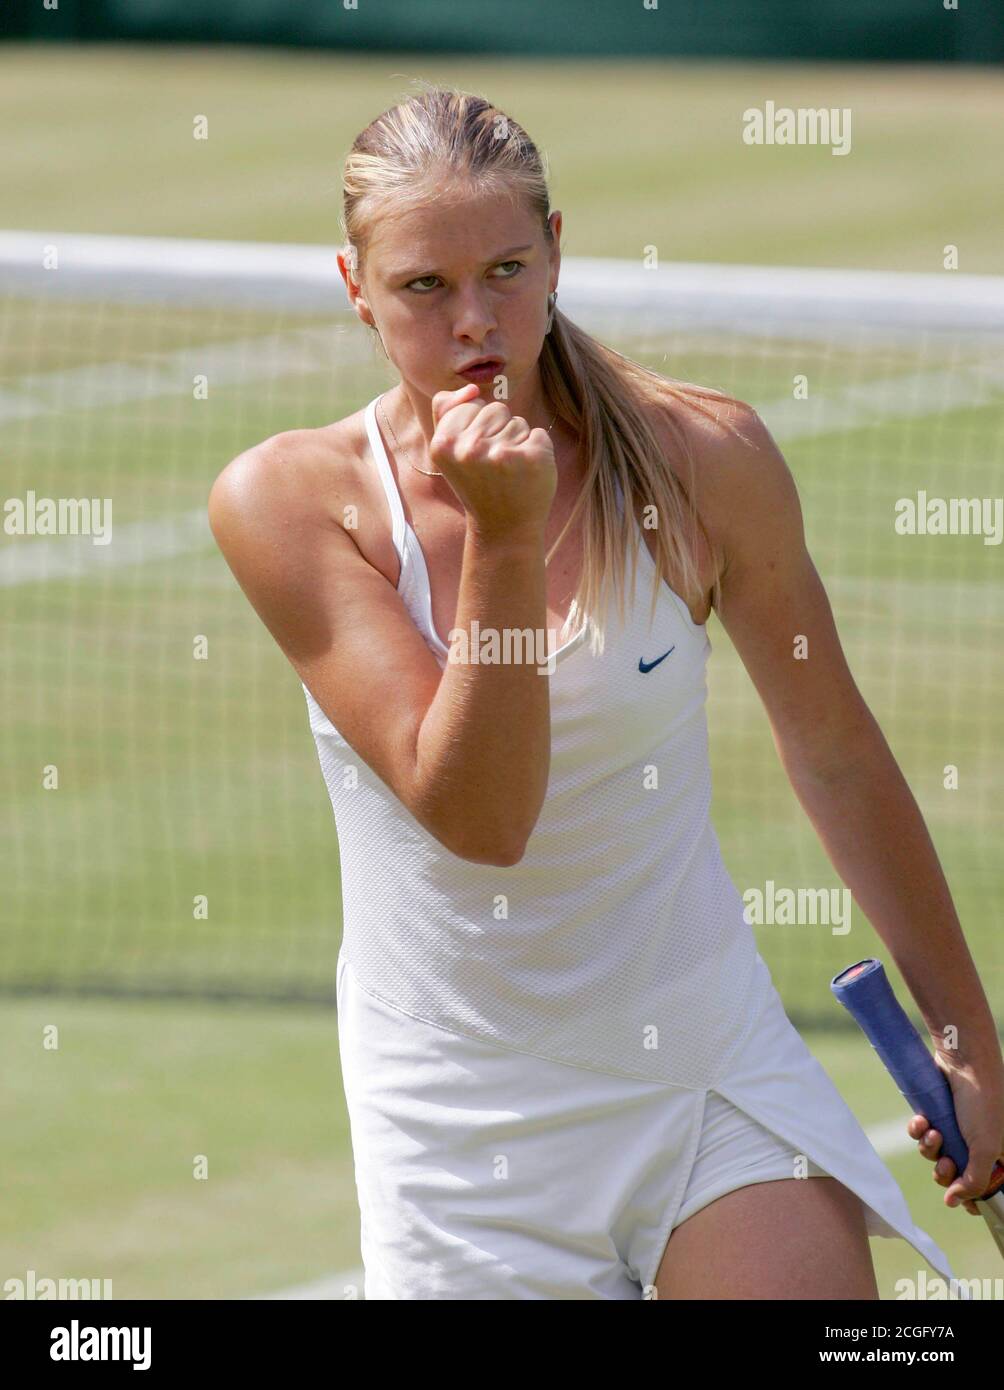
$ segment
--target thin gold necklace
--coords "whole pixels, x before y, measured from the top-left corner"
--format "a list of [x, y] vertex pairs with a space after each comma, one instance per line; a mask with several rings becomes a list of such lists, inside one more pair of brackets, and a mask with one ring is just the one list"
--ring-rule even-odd
[[[381, 395], [379, 402], [381, 412], [398, 449], [404, 453], [409, 464], [414, 470], [426, 476], [446, 476], [440, 471], [433, 471], [420, 469], [412, 462], [408, 452], [399, 442], [383, 406], [383, 398]], [[549, 434], [557, 418], [556, 410], [550, 425], [546, 428]]]

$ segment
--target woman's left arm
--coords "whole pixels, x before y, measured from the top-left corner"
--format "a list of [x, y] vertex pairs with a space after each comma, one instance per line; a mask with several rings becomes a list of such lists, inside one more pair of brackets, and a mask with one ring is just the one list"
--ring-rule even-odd
[[[807, 550], [798, 493], [788, 466], [759, 416], [747, 406], [737, 422], [748, 442], [719, 440], [703, 491], [711, 501], [710, 524], [725, 560], [719, 616], [765, 706], [780, 760], [835, 869], [888, 948], [928, 1027], [939, 1064], [951, 1082], [960, 1127], [971, 1151], [968, 1169], [957, 1182], [949, 1158], [934, 1179], [947, 1188], [948, 1205], [983, 1193], [996, 1158], [1004, 1155], [1004, 1067], [996, 1025], [964, 936], [941, 865], [916, 801], [847, 665], [824, 587]], [[920, 1147], [926, 1158], [936, 1158], [937, 1145]]]

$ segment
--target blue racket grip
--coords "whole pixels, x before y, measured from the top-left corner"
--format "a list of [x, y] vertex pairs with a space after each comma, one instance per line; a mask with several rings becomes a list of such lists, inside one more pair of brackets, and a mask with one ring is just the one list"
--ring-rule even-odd
[[[880, 960], [867, 958], [839, 973], [831, 982], [831, 990], [860, 1026], [911, 1108], [926, 1117], [930, 1126], [942, 1134], [942, 1153], [951, 1158], [960, 1176], [968, 1165], [968, 1148], [957, 1124], [950, 1084], [914, 1025], [894, 996]], [[1004, 1167], [999, 1162], [995, 1166], [985, 1198], [1004, 1187]]]

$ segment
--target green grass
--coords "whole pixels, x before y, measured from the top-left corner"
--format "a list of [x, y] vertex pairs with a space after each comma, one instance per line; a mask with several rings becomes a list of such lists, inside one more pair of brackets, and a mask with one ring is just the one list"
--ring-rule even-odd
[[[6, 1273], [113, 1277], [116, 1297], [234, 1297], [308, 1280], [358, 1264], [358, 1225], [333, 1013], [323, 1008], [212, 1003], [213, 994], [331, 999], [341, 926], [337, 841], [298, 682], [211, 544], [179, 556], [2, 590], [0, 869], [5, 887], [0, 984], [185, 993], [190, 999], [36, 997], [7, 1002], [3, 1018], [5, 1168], [0, 1260]], [[999, 162], [998, 73], [819, 67], [558, 64], [548, 69], [512, 63], [141, 49], [7, 49], [0, 50], [0, 110], [21, 133], [0, 147], [7, 227], [316, 242], [337, 241], [339, 159], [356, 131], [420, 74], [486, 92], [520, 118], [548, 152], [569, 255], [633, 256], [652, 243], [664, 259], [936, 269], [946, 241], [963, 247], [963, 271], [1001, 272], [1001, 194], [985, 170]], [[892, 537], [892, 504], [921, 487], [951, 495], [995, 495], [1002, 472], [1002, 399], [956, 408], [934, 396], [929, 410], [781, 442], [799, 485], [810, 548], [828, 589], [851, 666], [921, 805], [998, 1016], [1004, 1016], [999, 823], [1004, 737], [1004, 637], [997, 554], [972, 538]], [[391, 381], [362, 333], [332, 343], [331, 364], [296, 373], [269, 370], [275, 337], [328, 326], [330, 317], [7, 300], [0, 315], [0, 400], [80, 367], [174, 363], [177, 385], [93, 410], [57, 396], [58, 407], [28, 419], [0, 418], [6, 496], [112, 496], [116, 527], [203, 508], [213, 478], [233, 454], [280, 429], [323, 424], [353, 411]], [[778, 763], [762, 707], [719, 622], [711, 620], [710, 706], [716, 827], [737, 885], [841, 886]], [[900, 378], [942, 366], [922, 342], [879, 351], [790, 341], [668, 339], [617, 343], [665, 373], [726, 389], [759, 406], [789, 398], [796, 371], [821, 395], [884, 381], [890, 407]], [[835, 970], [883, 947], [859, 913], [849, 937], [810, 927], [759, 929], [758, 942], [791, 1015], [812, 1025], [845, 1022], [826, 985]], [[854, 105], [855, 151], [841, 161], [820, 150], [747, 150], [737, 139], [738, 111], [769, 98], [792, 105]], [[889, 1160], [916, 1217], [964, 1274], [993, 1274], [994, 1255], [980, 1223], [943, 1207], [926, 1162], [911, 1154]], [[865, 1125], [898, 1114], [895, 1092], [858, 1035], [808, 1032], [807, 1039]], [[189, 356], [230, 347], [248, 370], [193, 401]], [[884, 1297], [918, 1259], [899, 1241], [873, 1243]], [[596, 84], [618, 84], [616, 122], [597, 115]], [[192, 114], [209, 113], [210, 142], [191, 141]], [[960, 792], [942, 789], [944, 764], [960, 766]], [[42, 1049], [43, 1026], [59, 1025], [59, 1051]], [[45, 766], [59, 768], [59, 791], [42, 790]], [[208, 1156], [208, 1181], [191, 1177], [195, 1155]], [[192, 658], [196, 636], [208, 637], [208, 661]], [[208, 918], [192, 915], [196, 895], [208, 898]]]
[[[5, 1168], [16, 1182], [0, 1218], [0, 1264], [8, 1277], [111, 1278], [114, 1298], [239, 1298], [276, 1289], [358, 1263], [358, 1214], [333, 1012], [133, 1002], [104, 1006], [53, 998], [7, 1003], [0, 1028], [5, 1066], [4, 1096]], [[58, 1049], [45, 1049], [43, 1037], [58, 1029]]]
[[[25, 228], [321, 243], [339, 241], [340, 163], [358, 131], [423, 78], [483, 94], [520, 121], [550, 161], [553, 205], [564, 213], [567, 254], [637, 257], [651, 243], [663, 259], [940, 270], [944, 245], [958, 245], [964, 272], [1000, 273], [1004, 264], [1000, 235], [1004, 193], [987, 171], [1001, 166], [1001, 74], [993, 68], [815, 64], [572, 61], [549, 64], [429, 54], [353, 55], [147, 45], [67, 47], [8, 45], [0, 55], [0, 111], [4, 129], [20, 131], [0, 155], [6, 225]], [[851, 108], [853, 149], [840, 158], [825, 147], [749, 147], [741, 141], [742, 111], [770, 100], [777, 105]], [[194, 116], [208, 117], [209, 139], [193, 140]]]

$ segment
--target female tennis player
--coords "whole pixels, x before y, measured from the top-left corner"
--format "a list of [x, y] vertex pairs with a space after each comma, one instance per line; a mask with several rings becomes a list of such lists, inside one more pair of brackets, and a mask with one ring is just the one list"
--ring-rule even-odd
[[[948, 1158], [935, 1171], [951, 1203], [983, 1191], [1004, 1132], [1004, 1077], [995, 1027], [920, 813], [846, 665], [825, 593], [806, 549], [796, 486], [766, 428], [751, 407], [711, 389], [659, 376], [608, 349], [556, 308], [562, 219], [551, 207], [539, 153], [521, 126], [482, 98], [432, 87], [384, 112], [357, 137], [345, 164], [343, 274], [356, 315], [377, 334], [399, 380], [358, 412], [324, 428], [282, 432], [239, 456], [220, 474], [209, 499], [212, 529], [239, 583], [300, 677], [337, 827], [345, 920], [336, 981], [342, 1069], [354, 1152], [367, 1299], [876, 1299], [868, 1235], [901, 1236], [946, 1279], [953, 1275], [944, 1253], [913, 1222], [901, 1191], [787, 1016], [726, 870], [712, 824], [705, 702], [706, 620], [714, 606], [765, 704], [784, 766], [828, 853], [909, 983], [949, 1077], [972, 1162], [958, 1181]], [[807, 638], [811, 660], [792, 660], [794, 634]], [[943, 1044], [950, 1023], [962, 1028], [957, 1052]], [[941, 1139], [933, 1130], [920, 1152], [934, 1160]], [[639, 565], [651, 597], [635, 593]]]

